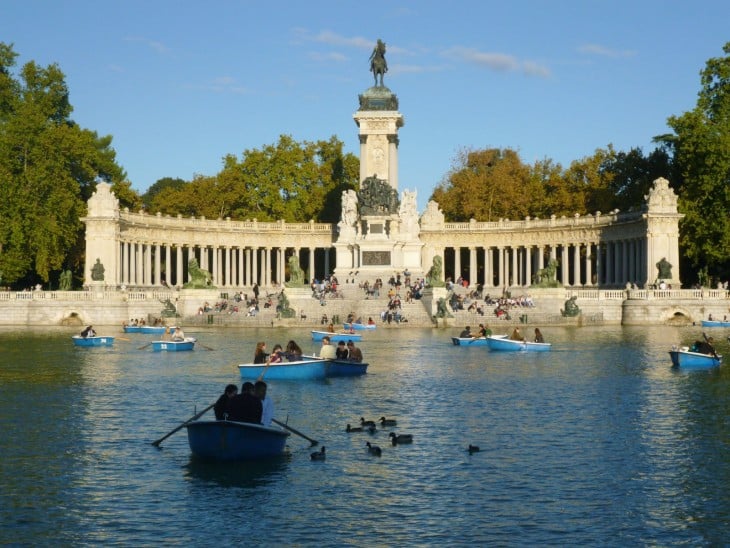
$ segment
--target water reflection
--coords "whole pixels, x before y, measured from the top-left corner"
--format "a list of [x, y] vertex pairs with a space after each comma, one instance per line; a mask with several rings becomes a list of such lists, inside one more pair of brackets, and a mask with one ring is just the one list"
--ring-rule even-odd
[[184, 468], [184, 477], [191, 481], [195, 480], [214, 484], [224, 487], [239, 487], [247, 489], [258, 489], [266, 486], [278, 480], [288, 470], [292, 455], [285, 454], [280, 457], [259, 461], [221, 463], [206, 459], [202, 459], [191, 455], [190, 460]]

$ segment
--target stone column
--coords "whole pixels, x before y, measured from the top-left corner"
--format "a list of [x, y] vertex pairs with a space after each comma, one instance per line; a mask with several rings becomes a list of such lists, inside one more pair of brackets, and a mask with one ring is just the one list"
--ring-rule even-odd
[[130, 281], [130, 244], [127, 240], [127, 242], [122, 242], [122, 253], [123, 257], [122, 262], [122, 280], [124, 284], [129, 285]]
[[492, 259], [492, 247], [484, 247], [484, 287], [492, 287], [494, 283], [493, 281], [492, 266], [493, 268]]
[[[212, 279], [212, 283], [217, 286], [222, 285], [222, 281], [220, 275], [220, 269], [219, 267], [220, 263], [219, 259], [220, 253], [220, 249], [216, 246], [211, 247], [211, 261], [212, 263], [209, 271], [211, 274]], [[206, 255], [208, 255], [208, 247], [205, 248]]]
[[469, 282], [471, 287], [475, 287], [478, 283], [477, 270], [477, 252], [475, 247], [469, 247], [470, 259], [470, 267]]
[[580, 271], [580, 244], [576, 243], [574, 246], [574, 251], [573, 278], [574, 276], [573, 285], [576, 286], [581, 286]]
[[258, 282], [258, 277], [256, 273], [258, 272], [258, 265], [257, 260], [258, 253], [256, 253], [256, 247], [252, 248], [246, 248], [246, 285], [250, 287], [254, 284]]
[[586, 246], [585, 271], [586, 269], [586, 286], [593, 286], [594, 284], [592, 279], [593, 275], [592, 270], [592, 243], [588, 242]]
[[176, 276], [174, 286], [182, 287], [184, 280], [183, 275], [184, 271], [183, 262], [183, 248], [181, 244], [176, 244]]
[[153, 248], [151, 244], [144, 244], [144, 257], [145, 261], [144, 268], [144, 286], [152, 286], [152, 252]]
[[132, 263], [134, 275], [132, 282], [135, 285], [140, 285], [142, 282], [142, 264], [140, 246], [141, 244], [138, 242], [134, 242], [133, 247], [134, 245], [134, 250], [132, 254]]
[[512, 258], [512, 268], [511, 275], [508, 279], [510, 286], [518, 286], [518, 248], [511, 246]]
[[267, 287], [271, 286], [271, 247], [266, 247], [262, 249], [262, 267], [263, 271], [264, 285]]
[[244, 277], [245, 273], [245, 268], [244, 249], [238, 246], [237, 251], [238, 267], [237, 271], [236, 284], [239, 288], [245, 285], [245, 281]]
[[165, 280], [168, 286], [172, 286], [172, 274], [171, 251], [171, 244], [166, 244], [165, 247]]
[[561, 282], [563, 286], [569, 286], [569, 277], [568, 275], [569, 271], [568, 248], [567, 244], [562, 244], [561, 251], [561, 260], [562, 264], [561, 273]]
[[[361, 159], [360, 166], [360, 170], [359, 181], [361, 182], [369, 176], [366, 171], [367, 169], [366, 162], [362, 161], [363, 158], [366, 158], [367, 150], [367, 140], [368, 136], [365, 134], [359, 134], [360, 149], [360, 153], [359, 158]], [[328, 275], [328, 272], [324, 273]]]
[[455, 284], [461, 273], [461, 268], [460, 247], [454, 247], [454, 257], [453, 274], [453, 278], [452, 280]]
[[251, 280], [249, 285], [253, 286], [254, 283], [261, 285], [260, 280], [259, 274], [258, 259], [259, 252], [257, 247], [253, 247], [250, 251], [251, 251], [250, 256], [252, 260]]
[[505, 272], [504, 268], [505, 260], [505, 249], [502, 247], [497, 247], [496, 249], [497, 263], [497, 278], [496, 287], [502, 288], [506, 285], [504, 281], [505, 279]]
[[388, 179], [391, 186], [397, 190], [398, 188], [398, 148], [399, 140], [397, 134], [390, 134], [387, 136], [389, 149], [389, 164]]
[[315, 248], [309, 247], [309, 272], [307, 282], [311, 282], [311, 280], [315, 278], [315, 272], [316, 274], [315, 266], [314, 261], [315, 263]]

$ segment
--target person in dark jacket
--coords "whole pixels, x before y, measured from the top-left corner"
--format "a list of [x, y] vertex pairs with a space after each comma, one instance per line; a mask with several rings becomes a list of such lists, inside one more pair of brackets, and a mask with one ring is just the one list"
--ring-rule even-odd
[[216, 420], [225, 420], [228, 414], [228, 406], [231, 399], [238, 394], [238, 387], [233, 384], [227, 385], [223, 394], [219, 398], [214, 406], [214, 409]]
[[232, 398], [229, 402], [228, 408], [229, 420], [239, 422], [260, 423], [261, 421], [263, 408], [261, 400], [255, 394], [253, 382], [245, 382], [242, 386], [241, 393]]

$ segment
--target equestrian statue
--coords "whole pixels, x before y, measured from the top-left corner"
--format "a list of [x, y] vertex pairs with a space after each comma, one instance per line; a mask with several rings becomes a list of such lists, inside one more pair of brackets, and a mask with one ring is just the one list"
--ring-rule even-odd
[[[386, 45], [381, 39], [378, 39], [375, 47], [370, 57], [370, 69], [374, 76], [375, 86], [384, 87], [383, 80], [384, 75], [388, 70], [387, 63], [385, 59]], [[380, 82], [378, 85], [378, 75], [380, 78]]]

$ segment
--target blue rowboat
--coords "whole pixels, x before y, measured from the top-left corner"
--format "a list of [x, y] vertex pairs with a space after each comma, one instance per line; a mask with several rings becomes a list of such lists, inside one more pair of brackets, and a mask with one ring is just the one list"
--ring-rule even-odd
[[468, 337], [464, 338], [460, 337], [452, 337], [451, 339], [454, 345], [459, 346], [488, 346], [488, 340], [484, 337], [478, 337], [474, 338]]
[[674, 367], [690, 370], [702, 370], [717, 367], [722, 363], [722, 355], [705, 354], [696, 352], [691, 352], [688, 347], [680, 347], [682, 348], [673, 347], [669, 353]]
[[303, 356], [301, 361], [287, 361], [269, 364], [255, 364], [251, 363], [238, 365], [241, 378], [248, 380], [256, 380], [263, 374], [265, 381], [272, 380], [312, 380], [323, 379], [327, 376], [328, 364], [329, 360], [311, 356], [307, 357]]
[[328, 377], [338, 377], [357, 376], [366, 374], [369, 364], [364, 362], [355, 362], [344, 360], [330, 360], [326, 375]]
[[491, 351], [497, 351], [528, 352], [545, 352], [551, 350], [551, 343], [536, 343], [532, 342], [511, 340], [505, 336], [489, 336], [487, 339], [487, 345]]
[[151, 343], [154, 352], [166, 351], [170, 352], [183, 351], [193, 351], [196, 340], [197, 339], [189, 337], [184, 339], [183, 341], [166, 341], [158, 340]]
[[[145, 325], [143, 326], [124, 326], [124, 332], [127, 333], [157, 334], [162, 334], [165, 332], [166, 326], [149, 326]], [[169, 328], [170, 332], [174, 331], [176, 327], [172, 326]]]
[[273, 426], [269, 427], [259, 424], [228, 421], [195, 421], [186, 424], [189, 444], [191, 451], [196, 457], [226, 461], [239, 460], [249, 460], [274, 457], [283, 454], [289, 433], [285, 430]]
[[363, 330], [372, 330], [376, 329], [376, 324], [369, 324], [355, 323], [349, 324], [351, 323], [346, 323], [342, 325], [344, 330], [349, 331], [351, 327], [356, 331]]
[[318, 331], [312, 330], [312, 341], [322, 341], [324, 336], [329, 336], [331, 341], [346, 341], [350, 340], [355, 341], [362, 341], [362, 334], [356, 333], [332, 333], [325, 331]]
[[112, 346], [114, 341], [114, 337], [108, 336], [101, 336], [83, 337], [79, 335], [74, 335], [72, 338], [75, 346], [85, 347], [89, 347]]
[[702, 320], [701, 323], [702, 327], [723, 327], [730, 328], [730, 321], [705, 320]]

